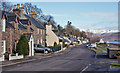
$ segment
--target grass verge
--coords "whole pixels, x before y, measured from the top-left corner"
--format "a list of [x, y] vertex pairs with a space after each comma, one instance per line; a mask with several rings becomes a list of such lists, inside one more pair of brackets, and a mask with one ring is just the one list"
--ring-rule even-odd
[[120, 66], [120, 63], [110, 63], [110, 65], [119, 66]]
[[99, 49], [91, 48], [91, 50], [95, 51], [97, 53], [98, 52], [103, 53], [103, 51]]
[[106, 51], [107, 51], [107, 48], [102, 47], [101, 45], [97, 45], [97, 47], [102, 49]]

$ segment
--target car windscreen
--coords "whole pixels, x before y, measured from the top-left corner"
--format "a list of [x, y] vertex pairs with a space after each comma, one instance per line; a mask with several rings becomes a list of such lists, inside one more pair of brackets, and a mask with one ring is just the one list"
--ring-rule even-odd
[[42, 48], [44, 48], [44, 45], [43, 47], [40, 43], [38, 46], [37, 44], [37, 47]]

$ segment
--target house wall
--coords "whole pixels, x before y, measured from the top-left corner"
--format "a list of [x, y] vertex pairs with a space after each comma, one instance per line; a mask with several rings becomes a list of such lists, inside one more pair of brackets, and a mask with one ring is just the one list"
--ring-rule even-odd
[[59, 44], [59, 39], [57, 35], [52, 31], [52, 25], [46, 25], [46, 35], [47, 33], [46, 40], [47, 46], [54, 46], [54, 42], [57, 42], [55, 43]]
[[[34, 26], [34, 24], [32, 23], [31, 27], [34, 31], [33, 31], [33, 38], [34, 38], [34, 42], [35, 44], [43, 44], [44, 46], [45, 42], [44, 42], [44, 39], [45, 39], [45, 30], [36, 27], [36, 26]], [[42, 40], [41, 39], [42, 39]], [[41, 41], [42, 41], [42, 42]]]
[[[19, 30], [21, 29], [18, 30], [10, 28], [6, 28], [5, 31], [6, 32], [2, 32], [3, 36], [2, 34], [2, 40], [5, 40], [6, 42], [6, 50], [7, 52], [11, 52], [11, 54], [14, 48], [15, 50], [15, 41], [18, 41], [19, 40], [21, 35], [28, 32], [26, 31], [28, 30]], [[10, 47], [10, 51], [9, 49]]]
[[2, 41], [2, 26], [0, 22], [0, 57], [2, 57], [1, 53], [2, 54], [1, 48], [2, 50], [2, 45], [1, 47]]
[[31, 27], [34, 31], [33, 32], [34, 43], [36, 44], [40, 44], [38, 42], [39, 39], [38, 32], [39, 29], [38, 28], [33, 25], [35, 24], [32, 24]]

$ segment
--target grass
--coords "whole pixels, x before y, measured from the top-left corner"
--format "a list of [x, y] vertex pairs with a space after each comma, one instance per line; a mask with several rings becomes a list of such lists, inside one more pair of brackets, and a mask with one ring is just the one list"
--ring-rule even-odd
[[119, 66], [120, 66], [120, 63], [110, 63], [110, 65]]
[[103, 51], [99, 49], [91, 48], [91, 49], [97, 53], [98, 52], [102, 53]]
[[96, 52], [98, 52], [102, 53], [103, 51], [99, 49], [92, 49]]
[[106, 51], [107, 51], [107, 48], [102, 47], [101, 45], [97, 45], [97, 47], [102, 49]]

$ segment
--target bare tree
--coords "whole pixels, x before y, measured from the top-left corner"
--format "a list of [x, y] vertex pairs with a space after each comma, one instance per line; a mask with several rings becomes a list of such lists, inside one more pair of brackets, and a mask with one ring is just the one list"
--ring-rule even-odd
[[14, 7], [12, 3], [10, 2], [2, 2], [2, 10], [4, 11], [11, 12], [11, 11], [13, 8]]
[[31, 14], [32, 11], [35, 11], [38, 16], [39, 18], [39, 16], [42, 12], [42, 10], [35, 5], [33, 5], [30, 3], [25, 3], [23, 6], [25, 10], [26, 14]]

